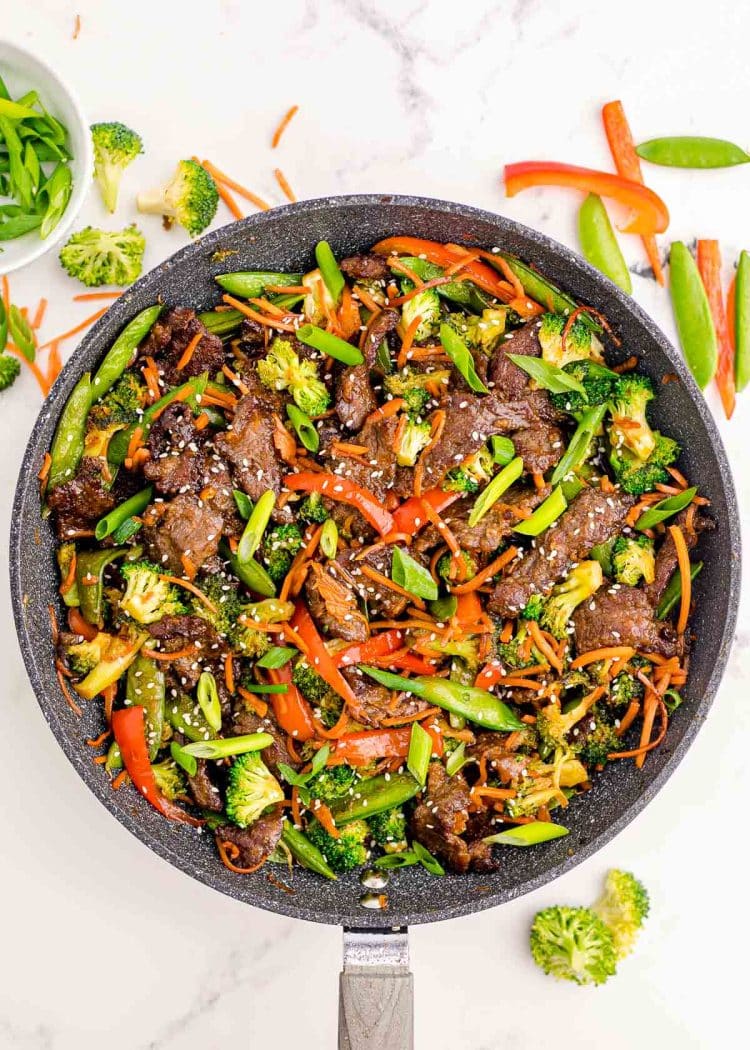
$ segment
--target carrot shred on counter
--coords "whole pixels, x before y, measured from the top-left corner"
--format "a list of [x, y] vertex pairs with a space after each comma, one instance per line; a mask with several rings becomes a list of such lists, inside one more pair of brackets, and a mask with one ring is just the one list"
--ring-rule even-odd
[[204, 159], [200, 163], [212, 176], [216, 180], [222, 182], [225, 186], [239, 194], [260, 209], [266, 211], [271, 210], [271, 205], [254, 193], [232, 179], [209, 161]]
[[76, 14], [74, 22], [72, 37], [73, 41], [74, 40], [78, 39], [81, 29], [81, 18], [80, 14]]
[[277, 148], [284, 132], [290, 122], [299, 110], [299, 106], [296, 104], [290, 107], [284, 115], [275, 130], [272, 137], [271, 146], [273, 149]]
[[279, 186], [286, 197], [290, 202], [295, 203], [297, 202], [297, 198], [292, 189], [285, 175], [278, 167], [272, 170], [274, 175]]
[[58, 342], [54, 342], [51, 347], [48, 358], [47, 375], [47, 380], [50, 390], [58, 377], [62, 369], [62, 361]]
[[6, 349], [17, 357], [27, 366], [34, 376], [44, 396], [48, 395], [50, 389], [48, 380], [35, 361], [29, 361], [19, 348], [9, 341], [7, 344]]
[[677, 555], [681, 584], [680, 609], [676, 626], [679, 634], [683, 634], [686, 628], [690, 609], [691, 595], [691, 571], [688, 548], [681, 527], [674, 525], [670, 525], [668, 530], [673, 541]]
[[61, 342], [77, 334], [95, 322], [107, 312], [108, 307], [104, 307], [99, 310], [71, 329], [39, 346], [38, 351], [44, 350], [49, 347], [55, 342]]
[[182, 370], [190, 361], [198, 345], [203, 337], [203, 332], [198, 332], [191, 338], [177, 363], [177, 370]]
[[123, 292], [119, 291], [103, 291], [99, 292], [95, 292], [81, 293], [73, 296], [73, 301], [80, 302], [101, 300], [112, 299], [116, 299], [122, 296]]
[[218, 180], [215, 184], [220, 198], [234, 217], [238, 220], [245, 218], [244, 214], [228, 189]]
[[47, 298], [41, 298], [38, 305], [33, 319], [31, 325], [35, 330], [39, 328], [43, 322], [48, 304]]

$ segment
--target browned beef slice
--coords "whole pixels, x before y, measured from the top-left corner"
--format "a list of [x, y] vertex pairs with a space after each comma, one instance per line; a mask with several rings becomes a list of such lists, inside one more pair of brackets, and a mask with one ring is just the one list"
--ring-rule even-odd
[[349, 641], [363, 641], [369, 637], [369, 626], [366, 618], [360, 610], [356, 594], [352, 585], [342, 570], [334, 563], [326, 568], [314, 562], [310, 567], [305, 583], [305, 590], [311, 614], [323, 630], [329, 635]]
[[168, 406], [154, 423], [149, 434], [148, 448], [152, 458], [144, 465], [144, 473], [147, 479], [155, 483], [158, 491], [163, 494], [174, 494], [181, 490], [194, 489], [198, 486], [202, 465], [202, 459], [198, 442], [198, 432], [195, 428], [192, 410], [182, 402], [174, 402]]
[[671, 623], [658, 621], [644, 591], [633, 587], [618, 586], [605, 590], [600, 590], [591, 601], [583, 603], [573, 615], [576, 649], [579, 654], [602, 647], [626, 645], [643, 652], [654, 652], [667, 657], [682, 655], [683, 645]]
[[84, 457], [74, 477], [49, 491], [47, 501], [51, 509], [55, 512], [57, 534], [62, 541], [81, 531], [89, 530], [98, 519], [108, 513], [116, 505], [116, 498], [105, 486], [101, 473], [101, 460], [93, 457]]
[[231, 735], [240, 736], [258, 732], [265, 732], [273, 737], [273, 743], [261, 751], [264, 762], [271, 772], [278, 777], [278, 763], [284, 763], [296, 769], [299, 764], [291, 755], [286, 744], [286, 736], [277, 723], [270, 710], [262, 719], [252, 711], [240, 700], [235, 700], [234, 713], [231, 729]]
[[356, 436], [348, 440], [353, 443], [367, 447], [369, 451], [360, 458], [354, 458], [329, 452], [324, 453], [332, 465], [333, 472], [349, 479], [373, 493], [379, 499], [384, 499], [393, 485], [397, 468], [396, 458], [392, 448], [397, 424], [395, 416], [373, 421], [368, 420]]
[[[514, 487], [508, 493], [501, 497], [475, 526], [468, 526], [468, 516], [474, 502], [473, 498], [458, 500], [441, 515], [463, 549], [486, 554], [492, 554], [510, 534], [517, 523], [532, 512], [550, 493], [549, 487], [538, 489], [533, 486]], [[441, 541], [439, 533], [434, 529], [433, 536], [436, 545]]]
[[454, 392], [442, 404], [447, 417], [441, 437], [431, 449], [423, 454], [425, 487], [433, 487], [439, 484], [448, 470], [457, 466], [483, 445], [491, 435], [516, 431], [534, 422], [536, 417], [525, 401], [507, 402], [493, 394], [478, 396], [462, 392]]
[[245, 355], [253, 359], [264, 355], [266, 350], [266, 335], [268, 330], [265, 326], [250, 318], [244, 318], [241, 324], [239, 334], [240, 348]]
[[[655, 577], [653, 582], [643, 588], [649, 600], [654, 607], [658, 605], [671, 578], [678, 567], [677, 553], [670, 533], [667, 532], [657, 553], [655, 561]], [[689, 551], [696, 546], [700, 533], [714, 528], [714, 522], [705, 515], [698, 513], [694, 514], [692, 528], [687, 528], [687, 519], [688, 513], [687, 508], [675, 518], [674, 523], [681, 527]]]
[[469, 815], [470, 793], [464, 775], [460, 772], [449, 778], [442, 763], [432, 762], [428, 773], [426, 793], [413, 812], [410, 825], [412, 836], [456, 872], [465, 873], [469, 868], [471, 857], [466, 841], [461, 837], [467, 826]]
[[356, 699], [355, 703], [347, 702], [347, 710], [357, 723], [377, 728], [381, 727], [384, 719], [405, 718], [430, 706], [424, 701], [414, 698], [401, 697], [395, 705], [392, 705], [392, 692], [351, 667], [342, 672], [351, 686]]
[[393, 548], [387, 545], [367, 553], [361, 560], [357, 560], [357, 550], [346, 550], [337, 556], [337, 561], [346, 572], [362, 598], [366, 601], [371, 614], [377, 613], [390, 620], [401, 615], [409, 603], [409, 599], [402, 596], [390, 588], [380, 584], [361, 571], [365, 564], [390, 580]]
[[355, 367], [347, 367], [340, 374], [337, 381], [335, 406], [337, 415], [343, 425], [352, 430], [360, 430], [367, 416], [377, 408], [377, 401], [371, 385], [368, 366], [363, 364]]
[[197, 763], [197, 769], [194, 775], [187, 778], [192, 797], [196, 805], [202, 808], [216, 812], [222, 812], [223, 804], [220, 791], [211, 779], [206, 761], [199, 759]]
[[565, 438], [560, 428], [553, 424], [540, 421], [513, 434], [513, 439], [516, 455], [522, 457], [525, 471], [544, 474], [558, 463], [565, 449]]
[[389, 269], [385, 257], [368, 253], [355, 255], [342, 259], [339, 264], [344, 274], [355, 280], [385, 280], [389, 274]]
[[144, 525], [143, 536], [150, 559], [174, 574], [181, 576], [184, 572], [183, 556], [189, 559], [193, 566], [200, 568], [206, 560], [217, 552], [222, 531], [223, 519], [219, 513], [190, 493], [179, 494], [169, 502], [151, 504], [143, 516]]
[[221, 659], [227, 650], [225, 644], [210, 624], [201, 617], [190, 615], [169, 615], [148, 626], [150, 636], [159, 641], [159, 650], [166, 652], [175, 652], [188, 646], [194, 646], [194, 653], [179, 658], [168, 665], [173, 676], [181, 688], [189, 690], [195, 687], [202, 671], [206, 669], [218, 670], [221, 666]]
[[231, 824], [221, 825], [216, 831], [216, 841], [222, 843], [231, 842], [239, 851], [238, 855], [232, 857], [233, 851], [228, 851], [228, 855], [233, 864], [240, 868], [253, 868], [259, 865], [273, 853], [281, 837], [283, 825], [283, 812], [280, 806], [263, 815], [249, 827], [243, 829]]
[[395, 309], [385, 308], [374, 317], [368, 327], [363, 349], [366, 365], [371, 368], [375, 362], [377, 351], [380, 345], [390, 332], [394, 331], [400, 322], [401, 318], [400, 311]]
[[539, 321], [533, 320], [518, 329], [508, 334], [492, 354], [488, 370], [488, 380], [494, 384], [495, 391], [507, 400], [518, 400], [524, 397], [529, 388], [530, 378], [527, 373], [520, 368], [507, 357], [508, 353], [525, 356], [541, 357], [541, 348], [538, 337]]
[[564, 577], [572, 564], [586, 557], [594, 546], [603, 542], [620, 529], [634, 498], [621, 493], [604, 494], [598, 489], [586, 488], [576, 498], [554, 527], [547, 530], [532, 549], [511, 569], [495, 588], [489, 600], [489, 610], [497, 615], [512, 616], [525, 606], [532, 594], [548, 592], [555, 583]]
[[492, 814], [485, 812], [478, 812], [470, 815], [465, 834], [465, 838], [468, 844], [469, 854], [469, 866], [472, 871], [488, 873], [498, 869], [499, 863], [493, 856], [492, 845], [483, 841], [486, 837], [495, 833], [500, 829], [494, 824]]
[[[207, 371], [212, 375], [220, 370], [224, 362], [224, 351], [221, 339], [211, 333], [197, 317], [194, 309], [175, 307], [168, 310], [157, 320], [140, 349], [139, 356], [152, 356], [156, 361], [167, 385], [172, 386]], [[177, 365], [190, 341], [199, 333], [202, 337], [188, 362], [179, 370]]]
[[466, 750], [467, 758], [479, 761], [483, 758], [489, 773], [497, 777], [502, 785], [505, 786], [521, 779], [528, 765], [528, 757], [518, 754], [506, 747], [507, 735], [493, 732], [482, 732], [477, 735], [475, 742]]

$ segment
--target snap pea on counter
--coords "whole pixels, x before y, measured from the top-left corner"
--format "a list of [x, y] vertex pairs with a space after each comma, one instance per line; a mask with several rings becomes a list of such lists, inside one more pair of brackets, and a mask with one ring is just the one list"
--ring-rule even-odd
[[[510, 848], [554, 849], [568, 829], [557, 819], [610, 761], [632, 758], [639, 765], [664, 738], [686, 683], [685, 636], [701, 561], [690, 562], [690, 551], [708, 522], [698, 492], [673, 468], [680, 446], [649, 426], [648, 407], [658, 389], [640, 372], [618, 372], [606, 323], [514, 256], [399, 235], [343, 260], [326, 241], [310, 247], [317, 266], [308, 273], [245, 270], [216, 276], [221, 304], [202, 313], [155, 304], [139, 312], [122, 330], [96, 370], [81, 377], [62, 412], [53, 441], [44, 498], [57, 534], [62, 623], [57, 634], [57, 667], [66, 686], [88, 701], [85, 717], [101, 716], [102, 774], [133, 782], [142, 804], [183, 825], [200, 824], [215, 837], [218, 860], [237, 876], [251, 875], [267, 863], [302, 867], [328, 880], [370, 863], [387, 870], [421, 865], [431, 875], [493, 870]], [[585, 201], [581, 219], [592, 257], [627, 284], [600, 200]], [[737, 332], [748, 328], [747, 273], [738, 275]], [[682, 296], [691, 288], [691, 268], [683, 264]], [[695, 364], [707, 374], [705, 347]]]

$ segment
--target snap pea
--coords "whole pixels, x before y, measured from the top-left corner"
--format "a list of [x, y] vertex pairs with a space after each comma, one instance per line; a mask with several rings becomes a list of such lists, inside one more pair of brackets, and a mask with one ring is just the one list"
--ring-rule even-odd
[[222, 724], [222, 718], [221, 705], [215, 677], [210, 671], [203, 671], [199, 679], [196, 693], [199, 705], [209, 726], [216, 732], [220, 731]]
[[2, 297], [0, 297], [0, 353], [4, 352], [7, 344], [8, 326], [7, 312]]
[[508, 829], [504, 831], [484, 838], [483, 842], [502, 845], [527, 847], [567, 836], [570, 831], [566, 828], [548, 821], [537, 820], [531, 823]]
[[117, 337], [100, 364], [91, 384], [92, 399], [97, 400], [106, 394], [107, 392], [122, 375], [131, 362], [138, 346], [146, 336], [157, 319], [163, 308], [161, 304], [156, 304], [141, 311], [129, 322]]
[[586, 459], [592, 438], [597, 433], [609, 406], [606, 404], [588, 409], [583, 414], [565, 452], [558, 463], [549, 482], [554, 485], [561, 481], [577, 466]]
[[[682, 591], [682, 581], [680, 572], [676, 571], [671, 578], [664, 591], [656, 610], [656, 619], [661, 620], [666, 618], [680, 599]], [[704, 565], [702, 561], [691, 563], [690, 573], [691, 581], [695, 579], [701, 571]]]
[[[541, 305], [545, 306], [548, 311], [553, 312], [567, 314], [576, 309], [578, 305], [575, 300], [559, 289], [533, 269], [514, 256], [506, 253], [498, 253], [508, 265], [520, 282], [527, 296]], [[595, 319], [586, 313], [579, 314], [579, 320], [595, 331], [600, 331], [601, 327]], [[500, 269], [498, 263], [493, 263], [496, 269]], [[492, 263], [492, 259], [488, 257], [487, 261]]]
[[257, 501], [248, 519], [237, 549], [237, 560], [240, 565], [245, 565], [251, 560], [261, 541], [276, 503], [276, 496], [273, 490], [266, 490]]
[[706, 169], [734, 166], [750, 162], [750, 155], [737, 145], [729, 141], [710, 137], [692, 136], [675, 136], [651, 139], [637, 146], [636, 152], [642, 159], [657, 165], [683, 168]]
[[251, 557], [246, 563], [241, 564], [236, 554], [230, 550], [223, 539], [220, 546], [220, 552], [227, 560], [234, 575], [251, 590], [265, 597], [274, 597], [276, 593], [276, 586], [261, 564]]
[[210, 740], [215, 734], [207, 722], [199, 705], [188, 694], [182, 693], [176, 698], [171, 698], [166, 702], [165, 715], [167, 720], [174, 730], [179, 732], [191, 742]]
[[262, 271], [242, 271], [215, 275], [214, 279], [227, 293], [249, 299], [260, 297], [265, 291], [268, 286], [298, 286], [302, 279], [302, 274], [296, 274]]
[[534, 512], [530, 517], [514, 527], [514, 531], [522, 535], [533, 537], [538, 536], [554, 523], [566, 509], [567, 503], [561, 487], [557, 486], [547, 498]]
[[124, 462], [129, 444], [137, 426], [142, 430], [142, 439], [146, 439], [153, 422], [167, 405], [176, 400], [182, 400], [195, 410], [199, 402], [200, 395], [204, 392], [208, 381], [208, 373], [205, 372], [169, 392], [145, 410], [139, 422], [115, 433], [108, 447], [108, 460], [110, 464], [119, 466]]
[[360, 669], [386, 687], [411, 693], [416, 696], [485, 728], [503, 732], [523, 729], [523, 724], [507, 705], [494, 695], [483, 689], [436, 677], [420, 676], [410, 679], [361, 664]]
[[523, 461], [521, 457], [516, 457], [492, 479], [476, 500], [469, 516], [468, 523], [469, 527], [474, 527], [482, 518], [505, 491], [520, 478], [523, 472]]
[[[481, 314], [490, 302], [471, 282], [451, 281], [435, 287], [438, 296], [461, 305], [477, 314]], [[443, 276], [444, 271], [442, 267], [418, 257], [400, 257], [399, 261], [423, 281], [431, 280]], [[403, 278], [403, 273], [398, 275]]]
[[312, 421], [309, 416], [294, 404], [290, 402], [286, 407], [288, 417], [291, 422], [300, 441], [305, 448], [314, 453], [318, 451], [319, 445], [319, 435]]
[[420, 785], [425, 784], [433, 748], [433, 741], [431, 735], [417, 722], [413, 722], [407, 759], [407, 768]]
[[60, 416], [51, 448], [51, 460], [47, 483], [48, 491], [72, 477], [75, 473], [83, 454], [86, 423], [90, 402], [91, 375], [87, 372], [79, 380], [72, 392]]
[[336, 880], [337, 876], [329, 866], [320, 850], [308, 839], [306, 835], [287, 820], [285, 820], [283, 826], [281, 840], [287, 847], [294, 858], [302, 866], [330, 880]]
[[449, 324], [441, 323], [439, 333], [439, 338], [444, 350], [472, 391], [479, 393], [489, 393], [489, 390], [477, 374], [472, 356], [465, 343], [458, 333]]
[[718, 355], [716, 335], [708, 300], [695, 260], [684, 243], [675, 240], [670, 248], [670, 291], [676, 324], [685, 359], [699, 387], [704, 390], [715, 374]]
[[332, 814], [337, 825], [342, 825], [351, 821], [368, 817], [403, 804], [416, 795], [420, 789], [420, 783], [408, 773], [396, 773], [388, 776], [380, 775], [364, 779], [357, 783], [353, 793], [335, 801], [330, 804]]
[[232, 309], [223, 311], [219, 310], [207, 311], [198, 314], [198, 318], [212, 334], [222, 337], [233, 333], [240, 325], [244, 317], [240, 311]]
[[36, 354], [36, 338], [30, 324], [16, 305], [11, 304], [8, 314], [8, 328], [13, 341], [29, 362], [34, 361]]
[[740, 254], [736, 275], [735, 292], [735, 378], [738, 391], [744, 390], [750, 380], [750, 253], [744, 250]]
[[689, 488], [678, 494], [662, 500], [645, 511], [637, 520], [636, 527], [639, 531], [645, 531], [663, 522], [681, 511], [691, 503], [697, 492], [697, 486]]
[[161, 747], [165, 716], [165, 674], [154, 660], [139, 653], [128, 669], [126, 681], [126, 703], [141, 706], [145, 713], [145, 732], [150, 762], [155, 760]]
[[589, 262], [628, 294], [632, 294], [632, 280], [605, 207], [600, 197], [590, 193], [584, 200], [580, 208], [578, 224], [581, 247], [584, 256]]
[[104, 627], [103, 602], [103, 579], [104, 571], [109, 564], [127, 553], [127, 548], [107, 548], [107, 549], [81, 553], [77, 556], [76, 567], [76, 585], [80, 599], [80, 611], [86, 621], [100, 629]]
[[347, 365], [354, 366], [363, 363], [364, 357], [358, 348], [329, 332], [310, 324], [304, 324], [296, 332], [299, 341]]
[[133, 516], [138, 514], [147, 507], [151, 500], [153, 493], [153, 486], [148, 486], [125, 501], [99, 520], [95, 527], [95, 538], [100, 541], [113, 533], [129, 519]]
[[335, 558], [338, 544], [338, 528], [333, 518], [328, 518], [323, 524], [320, 536], [319, 543], [320, 548], [325, 557], [331, 559]]
[[331, 247], [326, 241], [321, 241], [316, 244], [315, 251], [315, 256], [321, 276], [334, 302], [338, 304], [345, 284], [345, 280]]

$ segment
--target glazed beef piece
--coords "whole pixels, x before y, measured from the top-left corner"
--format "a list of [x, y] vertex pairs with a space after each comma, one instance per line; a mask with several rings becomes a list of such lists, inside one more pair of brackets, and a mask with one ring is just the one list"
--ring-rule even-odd
[[[514, 487], [500, 498], [476, 525], [468, 526], [468, 517], [475, 498], [460, 499], [443, 512], [442, 517], [462, 548], [473, 553], [488, 555], [494, 553], [505, 539], [510, 536], [515, 525], [534, 511], [550, 493], [549, 486], [538, 490], [535, 486]], [[429, 530], [425, 529], [419, 547], [429, 542], [433, 547], [442, 541], [437, 530], [431, 525]]]
[[366, 602], [371, 615], [376, 618], [394, 619], [400, 616], [409, 604], [409, 599], [397, 593], [390, 588], [380, 584], [362, 572], [362, 566], [366, 565], [387, 578], [391, 579], [391, 570], [393, 547], [385, 546], [369, 552], [360, 559], [356, 550], [349, 550], [341, 552], [336, 559], [348, 575], [362, 599]]
[[356, 458], [337, 454], [331, 450], [324, 451], [323, 455], [329, 461], [327, 468], [372, 492], [378, 499], [383, 500], [392, 488], [397, 470], [397, 465], [393, 445], [396, 430], [398, 423], [394, 415], [385, 419], [367, 421], [357, 435], [346, 439], [351, 443], [366, 447], [369, 451]]
[[378, 407], [376, 397], [371, 385], [368, 365], [349, 367], [342, 370], [337, 380], [336, 387], [335, 409], [340, 422], [350, 430], [359, 430], [363, 425], [367, 417]]
[[185, 558], [197, 570], [217, 552], [223, 526], [223, 517], [218, 511], [188, 492], [177, 496], [169, 502], [152, 503], [143, 515], [143, 538], [150, 559], [175, 575], [182, 576], [185, 571]]
[[383, 727], [383, 719], [404, 718], [426, 709], [429, 705], [425, 701], [415, 698], [400, 697], [396, 703], [392, 705], [392, 691], [364, 676], [354, 668], [343, 670], [343, 674], [351, 686], [356, 698], [356, 703], [347, 702], [347, 710], [357, 723], [367, 726], [377, 728]]
[[203, 470], [203, 458], [197, 441], [198, 433], [195, 429], [192, 412], [188, 406], [178, 401], [168, 406], [154, 424], [149, 436], [148, 445], [151, 457], [146, 463], [143, 470], [145, 477], [154, 484], [161, 494], [175, 494], [181, 491], [201, 489], [200, 481]]
[[538, 337], [540, 322], [533, 320], [516, 330], [506, 334], [504, 339], [493, 353], [489, 363], [487, 378], [494, 386], [495, 392], [507, 400], [514, 401], [522, 399], [529, 390], [530, 378], [527, 373], [520, 368], [507, 357], [508, 353], [524, 356], [537, 357], [541, 356], [541, 347]]
[[196, 773], [192, 776], [188, 776], [188, 783], [192, 799], [198, 807], [215, 812], [221, 812], [223, 808], [223, 803], [219, 789], [212, 781], [208, 771], [208, 764], [206, 760], [198, 759]]
[[89, 531], [99, 519], [113, 509], [117, 502], [115, 495], [107, 488], [101, 473], [102, 460], [92, 457], [83, 457], [74, 477], [49, 491], [47, 497], [48, 506], [55, 512], [55, 521], [58, 538], [61, 540], [74, 539], [79, 532]]
[[339, 263], [340, 268], [345, 275], [354, 280], [385, 280], [389, 275], [389, 269], [385, 257], [368, 253], [351, 256], [343, 259]]
[[248, 708], [243, 701], [236, 699], [234, 703], [234, 712], [230, 735], [240, 736], [258, 732], [265, 732], [272, 736], [274, 742], [260, 752], [265, 764], [274, 776], [279, 777], [278, 763], [284, 763], [295, 769], [299, 768], [299, 764], [291, 755], [286, 744], [286, 735], [281, 729], [270, 711], [262, 718]]
[[[194, 310], [181, 307], [174, 307], [164, 312], [155, 323], [139, 351], [139, 357], [150, 356], [154, 358], [167, 385], [174, 386], [184, 382], [189, 378], [207, 371], [212, 375], [220, 370], [224, 362], [224, 353], [222, 341], [218, 336], [212, 334], [198, 318]], [[176, 367], [190, 342], [199, 332], [202, 336], [188, 362], [180, 369]]]
[[466, 750], [466, 758], [478, 761], [483, 758], [488, 774], [498, 778], [502, 786], [507, 786], [522, 779], [524, 772], [528, 766], [529, 760], [527, 756], [517, 754], [514, 749], [510, 749], [507, 744], [508, 736], [494, 732], [482, 732], [477, 735], [474, 743]]
[[432, 762], [430, 766], [427, 779], [426, 792], [412, 814], [410, 828], [412, 836], [448, 866], [452, 871], [462, 874], [470, 869], [471, 855], [467, 842], [461, 837], [466, 830], [469, 817], [470, 793], [464, 774], [460, 772], [449, 778], [442, 763]]
[[566, 443], [564, 435], [560, 428], [553, 424], [540, 421], [532, 426], [523, 429], [513, 434], [515, 454], [522, 457], [525, 470], [533, 473], [544, 474], [556, 465], [565, 451]]
[[556, 524], [545, 533], [540, 543], [515, 564], [495, 588], [488, 602], [489, 610], [496, 615], [512, 617], [521, 611], [533, 593], [547, 593], [553, 585], [565, 576], [572, 564], [585, 558], [594, 546], [605, 541], [622, 527], [634, 498], [621, 493], [606, 494], [595, 488], [586, 488], [579, 494]]
[[152, 638], [159, 641], [159, 650], [165, 652], [174, 652], [190, 646], [195, 650], [191, 654], [179, 658], [169, 664], [173, 676], [182, 688], [189, 691], [195, 687], [202, 671], [208, 669], [220, 672], [227, 650], [226, 645], [211, 625], [201, 617], [192, 615], [167, 615], [160, 620], [148, 625], [147, 629]]
[[670, 623], [656, 620], [653, 609], [644, 591], [633, 587], [619, 585], [606, 590], [600, 590], [591, 601], [584, 602], [573, 615], [576, 649], [579, 654], [602, 647], [615, 646], [630, 646], [642, 652], [654, 652], [666, 657], [682, 656], [684, 649], [683, 643]]
[[[670, 533], [667, 532], [657, 553], [655, 561], [655, 577], [653, 582], [643, 588], [649, 600], [654, 607], [658, 605], [670, 580], [678, 567], [677, 553]], [[714, 522], [705, 515], [698, 512], [693, 515], [692, 525], [688, 528], [688, 509], [684, 509], [674, 520], [674, 524], [681, 527], [689, 551], [697, 545], [700, 534], [715, 527]]]
[[363, 348], [362, 347], [366, 365], [371, 369], [374, 365], [379, 346], [387, 336], [397, 328], [401, 319], [400, 310], [385, 308], [372, 318], [368, 326]]
[[255, 359], [265, 355], [268, 329], [258, 322], [246, 317], [241, 323], [238, 335], [240, 350], [251, 359]]
[[264, 814], [248, 828], [242, 829], [234, 825], [226, 824], [217, 828], [215, 835], [217, 843], [231, 843], [239, 851], [236, 855], [232, 849], [226, 851], [233, 865], [240, 868], [254, 868], [260, 866], [274, 851], [281, 837], [283, 825], [283, 811], [281, 807], [274, 807], [274, 809]]
[[325, 634], [352, 642], [365, 641], [369, 636], [369, 626], [366, 618], [360, 610], [356, 594], [350, 580], [338, 564], [334, 562], [325, 568], [316, 563], [311, 563], [305, 583], [305, 592], [310, 612]]

